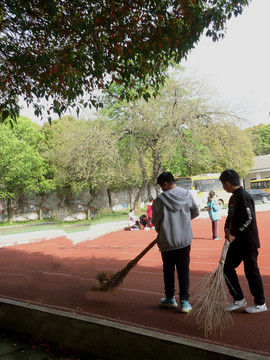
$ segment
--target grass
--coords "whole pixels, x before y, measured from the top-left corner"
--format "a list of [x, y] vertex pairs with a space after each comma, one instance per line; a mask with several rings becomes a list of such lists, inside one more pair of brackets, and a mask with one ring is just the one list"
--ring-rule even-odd
[[[127, 221], [128, 217], [128, 211], [114, 211], [109, 214], [99, 214], [90, 220], [64, 221], [59, 220], [54, 218], [41, 220], [34, 220], [15, 222], [0, 222], [0, 230], [4, 230], [11, 227], [13, 228], [34, 226], [33, 227], [42, 229], [63, 228], [73, 227], [77, 226], [81, 228], [91, 225], [94, 225], [111, 222]], [[146, 209], [142, 209], [135, 214], [139, 217], [143, 214], [146, 214]]]

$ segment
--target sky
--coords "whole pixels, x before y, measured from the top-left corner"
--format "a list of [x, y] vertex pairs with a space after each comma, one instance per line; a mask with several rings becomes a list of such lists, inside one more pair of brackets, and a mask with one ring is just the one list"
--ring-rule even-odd
[[238, 114], [246, 118], [248, 122], [245, 126], [252, 126], [261, 123], [270, 124], [270, 100], [270, 23], [269, 19], [270, 13], [270, 0], [252, 0], [249, 6], [245, 8], [242, 14], [237, 17], [231, 18], [227, 23], [227, 32], [225, 38], [214, 43], [210, 38], [203, 37], [198, 44], [189, 54], [186, 61], [181, 62], [187, 73], [196, 74], [196, 77], [204, 79], [210, 88], [215, 89], [219, 97], [223, 99], [229, 105], [239, 107]]
[[[270, 0], [252, 0], [249, 6], [245, 8], [242, 14], [237, 17], [231, 18], [227, 23], [227, 32], [225, 38], [213, 43], [211, 38], [202, 37], [200, 41], [190, 53], [185, 61], [181, 63], [184, 67], [186, 72], [196, 76], [196, 78], [201, 79], [212, 89], [216, 92], [216, 96], [231, 107], [237, 107], [239, 116], [247, 119], [246, 126], [253, 126], [261, 123], [266, 124], [270, 124], [270, 94], [269, 90], [270, 82], [270, 23], [269, 19], [270, 11]], [[42, 124], [41, 120], [35, 117], [33, 110], [25, 108], [21, 110], [21, 115], [27, 116], [32, 120]], [[87, 117], [87, 113], [81, 115]]]

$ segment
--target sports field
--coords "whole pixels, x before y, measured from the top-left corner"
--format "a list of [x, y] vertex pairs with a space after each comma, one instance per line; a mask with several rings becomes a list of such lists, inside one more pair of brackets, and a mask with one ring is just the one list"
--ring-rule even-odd
[[[20, 244], [18, 233], [18, 245], [0, 247], [0, 265], [1, 285], [0, 296], [69, 311], [126, 324], [202, 341], [208, 342], [263, 355], [270, 356], [270, 311], [259, 314], [247, 314], [241, 311], [235, 312], [233, 325], [223, 335], [215, 334], [206, 340], [203, 329], [198, 328], [196, 320], [177, 311], [160, 308], [158, 303], [163, 295], [163, 281], [161, 257], [157, 247], [152, 248], [129, 274], [122, 285], [116, 292], [103, 294], [94, 290], [96, 283], [95, 277], [98, 272], [104, 270], [117, 271], [121, 269], [156, 237], [155, 230], [128, 232], [122, 229], [85, 242], [82, 235], [80, 241], [74, 241], [66, 235], [52, 239]], [[217, 267], [224, 240], [215, 241], [211, 240], [211, 221], [206, 217], [193, 220], [192, 224], [194, 237], [191, 254], [191, 305], [193, 300], [193, 288], [200, 278]], [[269, 240], [270, 226], [270, 211], [256, 212], [261, 242], [259, 264], [264, 283], [267, 304], [270, 310], [270, 246]], [[246, 299], [250, 305], [253, 301], [249, 292], [242, 265], [238, 271]], [[223, 228], [225, 218], [220, 219], [220, 229]]]

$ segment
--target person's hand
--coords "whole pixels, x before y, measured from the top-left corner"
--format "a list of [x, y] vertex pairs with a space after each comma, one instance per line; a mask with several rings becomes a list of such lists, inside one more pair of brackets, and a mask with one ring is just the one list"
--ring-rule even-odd
[[231, 244], [235, 239], [235, 238], [232, 234], [228, 233], [227, 237], [228, 236], [227, 238]]

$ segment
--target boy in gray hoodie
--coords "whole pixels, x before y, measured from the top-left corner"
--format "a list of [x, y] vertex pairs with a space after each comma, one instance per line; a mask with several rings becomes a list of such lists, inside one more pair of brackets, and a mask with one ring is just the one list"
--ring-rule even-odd
[[199, 215], [200, 211], [194, 200], [192, 194], [187, 190], [177, 187], [173, 175], [169, 172], [163, 172], [158, 176], [157, 183], [163, 191], [155, 200], [152, 206], [153, 211], [152, 222], [158, 234], [157, 243], [161, 253], [163, 263], [164, 285], [166, 297], [161, 299], [160, 304], [165, 307], [174, 308], [178, 307], [175, 297], [175, 266], [177, 270], [179, 285], [180, 311], [186, 313], [193, 309], [189, 303], [189, 273], [190, 253], [192, 238], [191, 220]]

